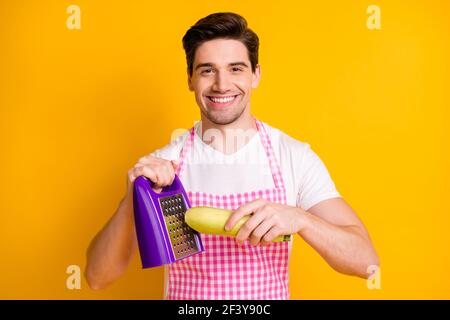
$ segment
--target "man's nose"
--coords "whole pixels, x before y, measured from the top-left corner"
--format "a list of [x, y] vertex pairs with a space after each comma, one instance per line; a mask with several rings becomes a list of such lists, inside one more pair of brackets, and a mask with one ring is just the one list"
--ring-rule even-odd
[[220, 92], [226, 92], [230, 90], [231, 88], [231, 83], [229, 77], [223, 72], [217, 72], [215, 78], [214, 84], [212, 89], [215, 91]]

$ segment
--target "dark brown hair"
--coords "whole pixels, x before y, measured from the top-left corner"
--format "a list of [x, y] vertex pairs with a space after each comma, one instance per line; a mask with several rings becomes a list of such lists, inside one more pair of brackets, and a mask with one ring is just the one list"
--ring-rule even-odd
[[227, 39], [232, 39], [240, 41], [246, 46], [248, 53], [249, 59], [251, 63], [252, 71], [255, 72], [256, 65], [258, 64], [259, 37], [247, 26], [247, 21], [241, 16], [235, 13], [227, 12], [217, 13], [211, 14], [201, 19], [187, 31], [182, 40], [184, 51], [185, 49], [188, 71], [190, 76], [192, 76], [194, 59], [196, 50], [201, 44], [207, 41], [220, 38]]

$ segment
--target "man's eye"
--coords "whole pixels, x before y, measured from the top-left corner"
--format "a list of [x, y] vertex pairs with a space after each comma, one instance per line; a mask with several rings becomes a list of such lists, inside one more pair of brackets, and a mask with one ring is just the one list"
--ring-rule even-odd
[[204, 71], [203, 69], [201, 73], [203, 74], [207, 74], [212, 73], [212, 69], [204, 69]]
[[242, 69], [238, 67], [233, 67], [232, 70], [234, 72], [238, 72], [242, 71]]

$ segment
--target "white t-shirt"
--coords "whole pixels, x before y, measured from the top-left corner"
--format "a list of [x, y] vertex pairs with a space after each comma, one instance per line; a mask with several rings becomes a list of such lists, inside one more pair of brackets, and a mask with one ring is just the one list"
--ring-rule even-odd
[[[248, 143], [232, 154], [226, 155], [203, 142], [199, 135], [200, 121], [195, 124], [196, 132], [192, 150], [188, 153], [185, 166], [180, 178], [185, 189], [194, 192], [198, 191], [216, 194], [226, 194], [246, 192], [274, 187], [274, 183], [266, 154], [259, 134], [255, 134]], [[306, 210], [326, 199], [340, 197], [326, 167], [317, 154], [311, 149], [309, 144], [296, 140], [279, 130], [263, 123], [272, 145], [277, 160], [280, 166], [287, 194], [287, 205], [298, 206]], [[178, 160], [183, 146], [190, 132], [186, 132], [171, 143], [162, 148], [155, 151], [151, 155], [169, 160]]]
[[[233, 154], [226, 155], [203, 142], [200, 136], [200, 121], [195, 124], [196, 133], [194, 138], [193, 149], [187, 154], [186, 163], [180, 177], [182, 183], [186, 191], [199, 192], [205, 192], [213, 194], [226, 194], [248, 192], [275, 187], [267, 156], [261, 141], [259, 134], [254, 134], [250, 141]], [[307, 210], [316, 204], [327, 199], [340, 197], [326, 167], [316, 153], [311, 149], [309, 144], [294, 139], [281, 131], [266, 124], [262, 123], [267, 133], [274, 151], [276, 159], [280, 167], [286, 190], [287, 204], [293, 206], [297, 206]], [[153, 152], [151, 155], [169, 160], [178, 160], [183, 146], [189, 135], [189, 130], [166, 146]], [[168, 273], [165, 267], [165, 298], [167, 295]], [[293, 241], [289, 242], [289, 261], [291, 254]]]

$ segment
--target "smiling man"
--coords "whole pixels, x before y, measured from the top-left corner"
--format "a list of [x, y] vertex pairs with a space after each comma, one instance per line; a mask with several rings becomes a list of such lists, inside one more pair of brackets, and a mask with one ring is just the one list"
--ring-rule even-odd
[[[320, 254], [330, 266], [339, 272], [366, 278], [368, 267], [378, 265], [378, 258], [366, 229], [354, 211], [339, 194], [324, 164], [308, 144], [294, 139], [281, 131], [254, 118], [251, 113], [250, 103], [252, 90], [257, 87], [261, 78], [261, 67], [258, 63], [259, 40], [242, 16], [232, 13], [215, 13], [202, 19], [189, 29], [183, 38], [183, 45], [186, 53], [188, 86], [195, 94], [196, 101], [200, 109], [201, 119], [193, 128], [170, 144], [143, 157], [128, 172], [128, 191], [112, 218], [93, 240], [89, 248], [86, 275], [89, 285], [95, 289], [103, 288], [122, 275], [136, 252], [137, 244], [133, 220], [132, 184], [137, 176], [144, 175], [154, 182], [156, 191], [171, 184], [177, 173], [187, 191], [192, 206], [207, 206], [225, 208], [234, 211], [225, 228], [232, 228], [241, 217], [251, 215], [235, 238], [201, 234], [205, 252], [166, 266], [165, 299], [289, 299], [288, 277], [290, 256], [293, 244], [292, 235], [297, 234]], [[291, 236], [291, 241], [275, 242], [271, 241], [280, 235]]]

